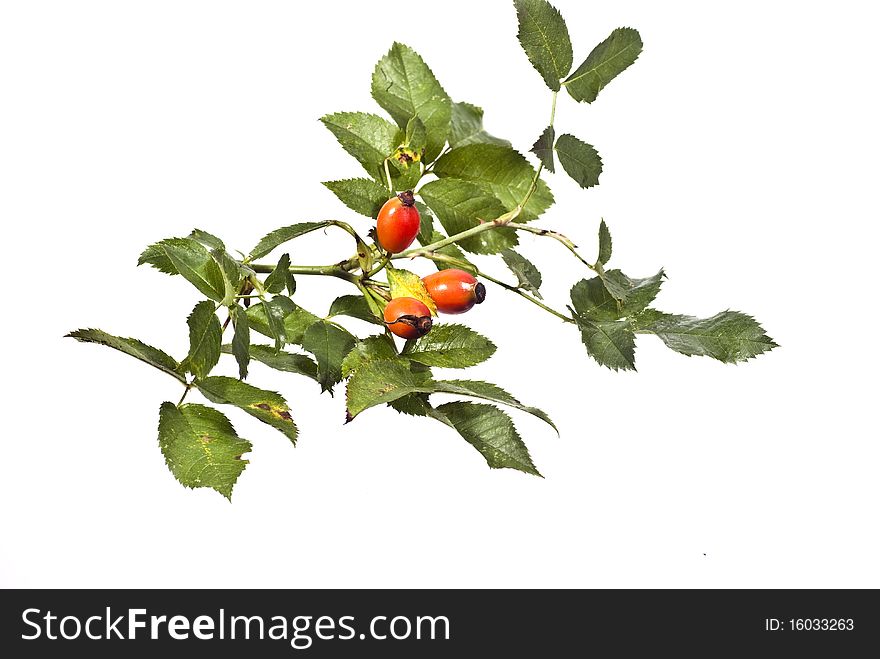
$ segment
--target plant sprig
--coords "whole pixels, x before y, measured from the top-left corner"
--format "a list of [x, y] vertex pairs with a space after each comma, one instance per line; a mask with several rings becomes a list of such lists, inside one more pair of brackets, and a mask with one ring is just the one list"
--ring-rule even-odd
[[[680, 354], [708, 356], [726, 363], [744, 362], [777, 346], [751, 316], [729, 310], [704, 319], [661, 312], [652, 306], [665, 278], [664, 271], [639, 279], [607, 267], [612, 255], [612, 236], [604, 219], [599, 223], [597, 259], [586, 259], [566, 234], [534, 223], [555, 201], [544, 175], [556, 172], [556, 164], [583, 189], [597, 185], [604, 165], [595, 147], [569, 133], [556, 134], [556, 109], [562, 89], [577, 102], [593, 103], [602, 90], [637, 59], [643, 46], [637, 31], [621, 27], [593, 49], [573, 72], [574, 52], [563, 16], [545, 0], [515, 0], [521, 46], [550, 91], [550, 117], [531, 149], [536, 166], [506, 141], [485, 130], [481, 107], [452, 100], [417, 52], [397, 42], [377, 64], [372, 77], [372, 97], [390, 118], [366, 112], [338, 112], [321, 120], [367, 175], [323, 183], [350, 210], [373, 220], [397, 192], [420, 212], [419, 245], [391, 254], [381, 247], [373, 232], [365, 239], [351, 221], [332, 219], [297, 223], [268, 232], [248, 254], [235, 258], [220, 238], [198, 228], [185, 237], [165, 239], [147, 247], [138, 262], [186, 280], [204, 296], [187, 319], [191, 348], [181, 360], [141, 341], [91, 329], [72, 331], [71, 338], [114, 348], [168, 374], [184, 388], [177, 403], [163, 402], [159, 417], [159, 444], [171, 472], [186, 487], [211, 487], [228, 498], [247, 461], [241, 458], [251, 447], [217, 408], [186, 401], [195, 390], [213, 405], [236, 407], [296, 442], [298, 432], [289, 406], [281, 394], [253, 386], [248, 380], [251, 362], [311, 379], [328, 393], [345, 381], [346, 421], [382, 404], [403, 414], [439, 420], [479, 451], [490, 466], [540, 475], [504, 406], [529, 413], [556, 427], [545, 413], [525, 404], [497, 385], [476, 380], [437, 379], [431, 369], [475, 367], [493, 355], [497, 346], [462, 323], [426, 322], [429, 332], [398, 345], [384, 316], [387, 304], [405, 297], [424, 303], [425, 315], [437, 309], [422, 279], [396, 264], [423, 258], [441, 270], [454, 267], [511, 292], [578, 330], [587, 352], [598, 364], [614, 370], [635, 370], [635, 335], [652, 334]], [[561, 243], [589, 276], [574, 283], [564, 310], [544, 300], [539, 268], [517, 251], [520, 236], [529, 234]], [[355, 253], [327, 265], [303, 264], [293, 248], [273, 262], [260, 261], [304, 236], [329, 228], [341, 229], [355, 241]], [[294, 302], [298, 276], [338, 278], [353, 285], [352, 293], [334, 299], [325, 315], [312, 313]], [[357, 337], [335, 320], [338, 316], [354, 317], [377, 331]], [[223, 355], [232, 355], [238, 367], [238, 378], [213, 374]], [[454, 394], [465, 399], [434, 406], [432, 395]], [[503, 265], [515, 284], [493, 271]], [[470, 261], [475, 256], [485, 260], [485, 266]]]

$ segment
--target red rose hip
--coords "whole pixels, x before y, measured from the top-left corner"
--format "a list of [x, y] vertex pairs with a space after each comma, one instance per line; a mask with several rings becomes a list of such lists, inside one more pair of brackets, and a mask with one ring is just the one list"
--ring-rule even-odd
[[411, 297], [399, 297], [391, 300], [386, 306], [383, 314], [386, 326], [393, 334], [406, 339], [416, 339], [428, 333], [432, 326], [431, 312], [423, 302]]
[[404, 251], [412, 244], [420, 230], [420, 216], [416, 207], [412, 191], [406, 191], [388, 200], [379, 211], [377, 222], [377, 237], [379, 245], [388, 252], [397, 253]]
[[439, 312], [449, 314], [459, 314], [470, 310], [475, 304], [479, 304], [484, 301], [486, 293], [484, 285], [468, 272], [458, 269], [445, 269], [422, 278], [422, 280], [429, 294], [434, 301]]

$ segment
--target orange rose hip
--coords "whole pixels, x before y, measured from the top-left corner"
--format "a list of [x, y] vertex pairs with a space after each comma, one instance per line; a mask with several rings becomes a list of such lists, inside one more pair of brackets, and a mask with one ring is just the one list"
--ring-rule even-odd
[[445, 269], [422, 278], [422, 280], [429, 294], [434, 301], [439, 312], [449, 314], [459, 314], [470, 310], [475, 304], [479, 304], [484, 301], [486, 293], [484, 285], [468, 272], [458, 269]]

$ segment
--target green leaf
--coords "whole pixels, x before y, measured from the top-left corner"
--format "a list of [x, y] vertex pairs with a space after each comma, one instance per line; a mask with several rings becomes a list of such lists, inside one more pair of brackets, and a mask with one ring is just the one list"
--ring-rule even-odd
[[66, 335], [66, 337], [73, 338], [80, 342], [101, 344], [113, 348], [148, 364], [168, 374], [185, 383], [186, 379], [179, 371], [180, 365], [177, 361], [161, 350], [148, 345], [136, 339], [118, 337], [97, 329], [79, 329]]
[[385, 181], [384, 160], [390, 156], [401, 141], [402, 133], [394, 124], [377, 115], [359, 112], [342, 112], [323, 116], [320, 121], [333, 133], [344, 150], [355, 158], [373, 178], [379, 181]]
[[436, 304], [429, 294], [422, 280], [415, 274], [407, 270], [395, 268], [389, 265], [386, 269], [387, 280], [390, 286], [390, 293], [392, 298], [405, 297], [410, 297], [418, 300], [424, 303], [428, 308], [433, 316], [437, 316], [437, 310]]
[[228, 404], [238, 407], [250, 415], [282, 432], [291, 442], [296, 443], [297, 429], [291, 417], [287, 403], [278, 393], [260, 389], [238, 379], [222, 376], [212, 376], [196, 383], [197, 388], [209, 400], [217, 404]]
[[[491, 221], [504, 214], [506, 210], [499, 200], [475, 184], [460, 180], [446, 178], [429, 182], [420, 188], [419, 193], [424, 200], [436, 214], [447, 233], [452, 235], [477, 226], [482, 221]], [[481, 233], [459, 241], [458, 245], [468, 252], [482, 254], [494, 254], [519, 243], [514, 230], [504, 227]]]
[[[307, 328], [320, 318], [297, 305], [287, 298], [282, 298], [282, 310], [284, 314], [283, 323], [284, 334], [288, 343], [301, 345]], [[275, 338], [270, 327], [263, 305], [255, 305], [248, 309], [248, 318], [251, 329], [270, 338]]]
[[451, 147], [455, 148], [476, 143], [490, 143], [510, 147], [511, 145], [509, 141], [497, 138], [486, 132], [483, 127], [483, 109], [470, 103], [454, 102], [452, 106], [452, 113], [448, 140]]
[[323, 184], [337, 196], [347, 207], [356, 212], [371, 218], [376, 218], [380, 209], [389, 198], [389, 192], [387, 188], [372, 180], [364, 178], [354, 178], [350, 179], [324, 182]]
[[[509, 147], [493, 144], [472, 144], [451, 150], [439, 159], [432, 170], [440, 178], [452, 178], [467, 181], [478, 186], [485, 192], [494, 196], [500, 201], [506, 211], [512, 211], [526, 198], [535, 178], [536, 172], [523, 155]], [[546, 184], [539, 179], [536, 189], [529, 199], [518, 219], [525, 221], [535, 219], [553, 204], [553, 196]]]
[[317, 361], [317, 379], [323, 390], [332, 392], [333, 385], [341, 381], [343, 360], [358, 340], [347, 331], [335, 324], [324, 320], [319, 320], [306, 329], [303, 341], [303, 348], [314, 355]]
[[224, 284], [224, 298], [222, 302], [223, 306], [228, 306], [232, 304], [241, 287], [241, 285], [245, 277], [242, 266], [224, 250], [214, 249], [210, 253], [211, 257], [218, 265], [223, 276]]
[[295, 224], [277, 229], [264, 236], [250, 254], [249, 259], [252, 260], [260, 258], [268, 254], [283, 243], [308, 233], [331, 225], [332, 221], [324, 221], [320, 222], [308, 222]]
[[555, 130], [553, 126], [548, 126], [542, 133], [533, 145], [531, 150], [538, 158], [547, 170], [551, 172], [555, 172], [554, 148], [555, 140]]
[[361, 295], [344, 295], [335, 299], [330, 308], [328, 316], [331, 317], [339, 315], [347, 316], [359, 319], [370, 323], [384, 326], [384, 322], [373, 313], [366, 299]]
[[395, 42], [387, 54], [377, 63], [372, 76], [372, 96], [380, 106], [388, 112], [401, 129], [405, 128], [412, 117], [418, 117], [424, 125], [426, 132], [426, 162], [432, 162], [439, 154], [445, 145], [451, 116], [451, 101], [429, 68], [418, 54], [406, 45]]
[[364, 410], [383, 403], [387, 403], [414, 392], [421, 391], [430, 379], [430, 373], [413, 371], [406, 359], [384, 359], [364, 362], [355, 370], [348, 383], [346, 393], [347, 420], [351, 420]]
[[205, 231], [198, 229], [193, 229], [188, 238], [197, 241], [210, 250], [226, 251], [225, 245], [221, 239]]
[[393, 409], [405, 415], [422, 417], [431, 415], [433, 409], [427, 399], [429, 395], [420, 393], [413, 393], [399, 398], [389, 402], [388, 405]]
[[724, 311], [704, 320], [690, 316], [666, 314], [649, 309], [643, 316], [636, 320], [636, 332], [655, 334], [672, 350], [688, 356], [708, 356], [726, 363], [734, 363], [746, 361], [779, 346], [765, 332], [759, 323], [752, 317], [744, 313], [733, 311]]
[[[311, 358], [305, 355], [275, 350], [273, 346], [255, 344], [250, 346], [250, 355], [253, 359], [262, 363], [267, 366], [276, 370], [303, 375], [317, 381], [317, 365]], [[221, 348], [225, 354], [233, 352], [233, 346], [225, 345]]]
[[247, 313], [240, 306], [236, 305], [230, 308], [230, 314], [234, 331], [230, 352], [234, 355], [239, 368], [239, 376], [242, 380], [247, 377], [249, 361], [250, 361], [250, 330]]
[[514, 0], [519, 24], [518, 38], [528, 58], [552, 91], [560, 90], [560, 80], [569, 74], [573, 61], [572, 45], [566, 25], [560, 13], [546, 0]]
[[454, 402], [439, 406], [437, 410], [451, 426], [455, 428], [463, 438], [476, 448], [483, 456], [491, 468], [511, 468], [535, 475], [541, 476], [534, 465], [527, 449], [510, 418], [506, 413], [491, 405], [466, 402]]
[[557, 140], [555, 149], [564, 170], [580, 187], [585, 188], [593, 187], [599, 183], [599, 177], [602, 171], [602, 161], [597, 151], [590, 145], [569, 134], [563, 134]]
[[275, 294], [279, 294], [287, 287], [287, 276], [291, 263], [289, 254], [285, 253], [280, 258], [275, 268], [267, 277], [264, 283], [264, 287], [270, 293]]
[[618, 75], [635, 62], [641, 52], [643, 44], [638, 32], [631, 28], [619, 28], [614, 30], [608, 38], [595, 47], [582, 64], [563, 83], [572, 97], [577, 101], [590, 103], [594, 101], [601, 90]]
[[215, 311], [215, 305], [209, 301], [202, 301], [196, 305], [187, 320], [189, 331], [190, 347], [186, 362], [189, 371], [198, 379], [206, 378], [219, 360], [222, 330]]
[[372, 361], [397, 358], [398, 354], [394, 341], [387, 335], [374, 335], [359, 341], [343, 360], [341, 369], [344, 377], [348, 378], [360, 367]]
[[206, 296], [218, 302], [223, 301], [226, 296], [227, 288], [223, 272], [206, 248], [199, 242], [186, 238], [170, 238], [150, 246], [141, 255], [137, 265], [148, 263], [168, 274], [180, 274]]
[[630, 278], [618, 270], [609, 270], [600, 277], [582, 280], [571, 289], [571, 297], [576, 314], [591, 320], [617, 320], [640, 312], [652, 302], [659, 292], [664, 276], [663, 270], [650, 277], [639, 279]]
[[417, 201], [415, 206], [419, 212], [420, 220], [420, 229], [417, 238], [420, 245], [427, 245], [433, 242], [433, 236], [436, 232], [433, 223], [433, 215], [428, 207], [424, 204]]
[[285, 284], [288, 294], [292, 296], [296, 291], [296, 281], [291, 271], [289, 269], [284, 271]]
[[597, 262], [604, 266], [609, 261], [612, 254], [612, 239], [607, 225], [603, 219], [600, 224], [599, 233], [599, 250]]
[[513, 250], [504, 250], [501, 254], [503, 260], [510, 270], [517, 278], [519, 288], [532, 292], [538, 298], [542, 297], [539, 291], [542, 281], [542, 276], [534, 264], [518, 253]]
[[230, 421], [220, 412], [208, 406], [189, 404], [178, 407], [167, 401], [160, 407], [159, 434], [159, 444], [169, 469], [180, 483], [189, 488], [210, 487], [229, 499], [236, 481], [249, 462], [240, 457], [251, 450], [251, 443], [238, 437]]
[[434, 392], [466, 395], [501, 403], [526, 412], [533, 415], [549, 424], [558, 434], [558, 430], [547, 414], [537, 408], [526, 406], [503, 389], [494, 384], [480, 381], [462, 380], [451, 380], [447, 381], [435, 381], [431, 383]]
[[407, 358], [427, 366], [451, 368], [464, 368], [476, 365], [486, 360], [494, 354], [496, 347], [490, 340], [466, 326], [453, 323], [442, 323], [434, 326], [430, 332], [416, 341], [408, 341], [403, 351]]
[[420, 162], [423, 158], [427, 144], [427, 134], [425, 126], [421, 119], [416, 116], [412, 116], [406, 125], [404, 142], [395, 153], [395, 157], [403, 164], [409, 164], [415, 162]]
[[290, 342], [287, 334], [287, 330], [285, 322], [287, 317], [295, 311], [295, 305], [289, 298], [282, 296], [276, 296], [269, 300], [260, 301], [268, 329], [268, 335], [275, 340], [275, 350], [280, 350], [286, 343]]
[[575, 320], [581, 332], [581, 336], [588, 353], [596, 362], [613, 370], [635, 370], [634, 355], [635, 351], [634, 334], [628, 322], [623, 320], [589, 320], [583, 317], [575, 315]]

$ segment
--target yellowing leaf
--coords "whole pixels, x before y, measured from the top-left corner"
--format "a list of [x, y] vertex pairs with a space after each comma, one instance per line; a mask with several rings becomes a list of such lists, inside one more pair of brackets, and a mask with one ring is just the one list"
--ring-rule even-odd
[[437, 316], [437, 308], [435, 302], [430, 296], [421, 279], [415, 274], [406, 270], [388, 267], [387, 272], [388, 281], [392, 298], [405, 297], [410, 297], [422, 301], [429, 309], [432, 315]]

